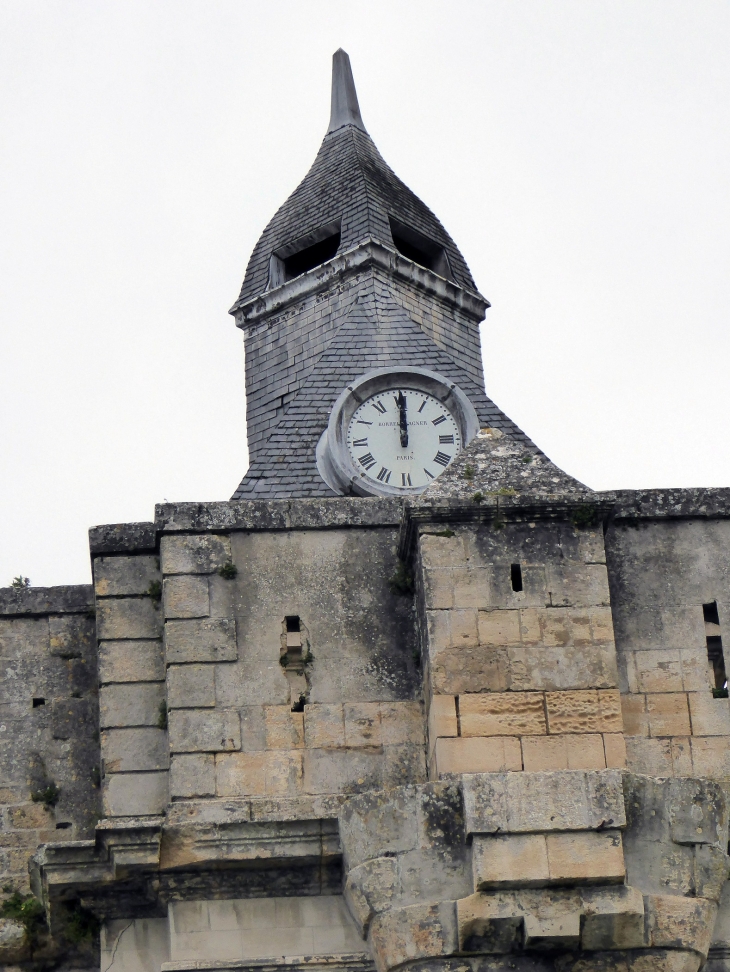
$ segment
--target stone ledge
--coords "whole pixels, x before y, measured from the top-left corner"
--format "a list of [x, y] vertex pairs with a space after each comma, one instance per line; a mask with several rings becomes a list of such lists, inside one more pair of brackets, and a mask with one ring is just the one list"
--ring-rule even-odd
[[243, 530], [284, 530], [386, 526], [396, 527], [401, 523], [402, 503], [401, 499], [360, 498], [333, 497], [320, 499], [260, 500], [244, 500], [227, 502], [160, 504], [155, 507], [155, 526], [160, 533]]
[[0, 588], [0, 616], [10, 616], [87, 613], [94, 610], [94, 597], [92, 585], [73, 585], [73, 586], [14, 588]]
[[283, 967], [293, 971], [306, 969], [311, 970], [326, 969], [351, 970], [355, 972], [374, 972], [374, 963], [367, 952], [357, 953], [321, 956], [290, 956], [221, 961], [189, 961], [169, 962], [161, 964], [161, 972], [202, 972], [208, 970], [219, 972], [252, 970], [250, 972], [275, 972]]
[[617, 522], [647, 519], [730, 518], [730, 488], [671, 488], [669, 489], [637, 490], [621, 490], [614, 493], [597, 493], [597, 498], [612, 497], [616, 502], [613, 517]]
[[151, 522], [138, 522], [101, 525], [90, 528], [89, 535], [90, 551], [92, 555], [99, 554], [130, 552], [155, 551], [157, 546], [155, 524]]

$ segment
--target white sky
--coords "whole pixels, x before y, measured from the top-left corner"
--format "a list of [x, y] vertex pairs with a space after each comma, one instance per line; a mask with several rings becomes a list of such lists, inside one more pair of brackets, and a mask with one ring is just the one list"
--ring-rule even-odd
[[22, 571], [36, 585], [89, 582], [87, 528], [92, 524], [152, 519], [155, 502], [228, 499], [246, 468], [242, 337], [227, 312], [237, 295], [250, 251], [268, 219], [306, 173], [328, 125], [331, 54], [341, 45], [350, 53], [365, 124], [390, 166], [437, 214], [462, 249], [483, 294], [493, 303], [482, 332], [487, 392], [559, 465], [594, 488], [730, 485], [728, 287], [730, 260], [730, 3], [710, 0], [366, 0], [278, 2], [274, 0], [2, 0], [0, 7], [0, 430], [0, 585]]

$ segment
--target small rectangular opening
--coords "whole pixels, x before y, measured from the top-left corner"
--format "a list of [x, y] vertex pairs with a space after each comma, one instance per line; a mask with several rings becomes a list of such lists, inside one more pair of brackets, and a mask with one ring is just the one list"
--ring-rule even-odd
[[443, 247], [412, 228], [389, 216], [392, 239], [397, 250], [408, 259], [425, 268], [449, 280], [454, 280], [447, 255]]
[[45, 698], [35, 697], [32, 700], [32, 706], [34, 709], [45, 705], [46, 701]]
[[719, 615], [716, 601], [714, 601], [709, 603], [703, 604], [703, 610], [704, 620], [706, 624], [714, 624], [719, 626]]
[[54, 829], [63, 830], [72, 829], [72, 822], [57, 822]]
[[712, 667], [714, 682], [713, 696], [718, 697], [727, 697], [728, 691], [727, 677], [722, 639], [720, 632], [719, 614], [716, 600], [702, 605], [705, 627], [708, 659]]
[[302, 275], [333, 258], [339, 249], [341, 239], [340, 220], [317, 228], [310, 233], [278, 248], [272, 255], [270, 260], [269, 289], [277, 287]]
[[519, 592], [523, 591], [523, 583], [521, 565], [519, 563], [511, 565], [511, 577], [512, 591]]
[[286, 616], [285, 620], [286, 624], [286, 628], [287, 632], [298, 632], [301, 630], [300, 625], [300, 620], [299, 616]]

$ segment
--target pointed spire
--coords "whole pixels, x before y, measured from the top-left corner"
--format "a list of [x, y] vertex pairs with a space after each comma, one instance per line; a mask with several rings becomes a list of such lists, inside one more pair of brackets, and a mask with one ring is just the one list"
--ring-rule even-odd
[[331, 116], [327, 135], [346, 125], [352, 125], [365, 132], [365, 127], [361, 117], [350, 61], [348, 54], [340, 48], [333, 54], [332, 88], [331, 101]]

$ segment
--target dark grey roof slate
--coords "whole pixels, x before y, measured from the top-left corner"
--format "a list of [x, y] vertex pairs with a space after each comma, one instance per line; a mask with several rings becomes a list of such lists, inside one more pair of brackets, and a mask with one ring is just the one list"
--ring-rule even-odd
[[483, 389], [470, 378], [454, 359], [434, 343], [395, 300], [386, 286], [372, 278], [319, 359], [305, 383], [260, 451], [231, 499], [238, 499], [254, 495], [278, 498], [334, 495], [318, 474], [315, 462], [315, 451], [318, 440], [327, 423], [333, 403], [350, 381], [372, 368], [410, 365], [429, 368], [456, 382], [471, 400], [483, 425], [498, 429], [520, 443], [521, 452], [527, 449], [539, 454], [533, 443], [485, 394]]

